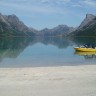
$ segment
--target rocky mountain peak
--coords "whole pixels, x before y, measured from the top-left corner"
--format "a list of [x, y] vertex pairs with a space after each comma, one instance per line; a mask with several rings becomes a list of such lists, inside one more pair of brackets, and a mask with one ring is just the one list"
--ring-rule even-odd
[[92, 14], [86, 14], [86, 19], [94, 19], [96, 17]]
[[[19, 19], [15, 14], [11, 15], [2, 15], [0, 12], [0, 28], [1, 32], [2, 32], [6, 33], [4, 35], [8, 34], [9, 35], [13, 35], [13, 34], [17, 36], [18, 35], [19, 36], [20, 35], [24, 36], [28, 36], [32, 35], [32, 37], [34, 33], [33, 30], [28, 27], [21, 21]], [[34, 29], [34, 31], [35, 31], [35, 30]]]
[[91, 14], [86, 14], [86, 17], [85, 18], [77, 29], [71, 34], [70, 35], [70, 36], [74, 35], [72, 36], [96, 36], [96, 16], [95, 16]]
[[58, 27], [69, 27], [66, 25], [58, 25]]
[[20, 21], [17, 16], [13, 14], [14, 15], [9, 15], [7, 16], [7, 20], [12, 23], [14, 22], [15, 23], [19, 23]]
[[8, 19], [12, 18], [10, 19], [18, 20], [18, 17], [14, 14], [6, 16], [8, 17]]
[[83, 28], [83, 27], [93, 20], [96, 16], [95, 16], [91, 14], [86, 14], [86, 17], [85, 18], [78, 28], [79, 29]]

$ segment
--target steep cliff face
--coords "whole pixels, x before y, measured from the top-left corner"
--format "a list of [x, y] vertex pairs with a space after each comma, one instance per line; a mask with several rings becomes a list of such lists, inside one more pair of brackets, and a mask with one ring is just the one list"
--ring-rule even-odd
[[7, 15], [9, 16], [3, 15], [0, 13], [0, 35], [3, 36], [28, 36], [32, 35], [30, 36], [34, 35], [34, 31], [33, 33], [31, 29], [30, 31], [30, 27], [29, 29], [23, 22], [19, 20], [17, 16], [13, 14], [14, 15]]
[[95, 16], [91, 14], [87, 14], [85, 18], [78, 28], [73, 32], [69, 35], [71, 36], [96, 36], [96, 16]]

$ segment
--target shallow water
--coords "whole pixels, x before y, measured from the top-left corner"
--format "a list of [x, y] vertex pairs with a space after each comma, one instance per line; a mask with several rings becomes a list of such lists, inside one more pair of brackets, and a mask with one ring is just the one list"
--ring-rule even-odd
[[20, 38], [0, 38], [0, 67], [6, 67], [10, 68], [15, 67], [36, 67], [59, 66], [67, 66], [72, 65], [70, 66], [77, 65], [83, 65], [88, 64], [88, 65], [92, 64], [96, 64], [96, 57], [95, 53], [82, 53], [78, 52], [76, 53], [74, 49], [75, 46], [79, 46], [83, 44], [93, 44], [93, 41], [95, 45], [95, 39], [92, 37], [88, 38], [80, 38], [70, 39], [66, 38], [48, 37], [33, 37], [27, 38], [21, 37], [23, 38], [18, 37]]

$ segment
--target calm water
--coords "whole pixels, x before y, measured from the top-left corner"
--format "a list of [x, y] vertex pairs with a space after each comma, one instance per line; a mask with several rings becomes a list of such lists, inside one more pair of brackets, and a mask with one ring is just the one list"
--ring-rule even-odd
[[33, 67], [56, 66], [67, 66], [72, 65], [70, 66], [77, 65], [94, 64], [96, 64], [96, 58], [95, 53], [82, 53], [78, 52], [76, 53], [74, 49], [75, 46], [80, 46], [86, 44], [91, 46], [92, 45], [96, 46], [95, 45], [95, 37], [86, 37], [70, 39], [66, 38], [47, 37], [32, 37], [30, 38], [0, 38], [0, 67]]

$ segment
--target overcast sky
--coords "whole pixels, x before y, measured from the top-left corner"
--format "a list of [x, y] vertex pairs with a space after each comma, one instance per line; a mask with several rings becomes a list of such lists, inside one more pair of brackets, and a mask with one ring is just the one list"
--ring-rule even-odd
[[14, 14], [18, 16], [20, 20], [24, 22], [27, 26], [32, 27], [36, 29], [41, 29], [46, 28], [44, 27], [50, 28], [54, 27], [58, 25], [65, 24], [69, 26], [78, 26], [85, 17], [86, 14], [88, 13], [96, 15], [96, 0], [0, 0], [0, 12], [3, 14], [7, 15]]

